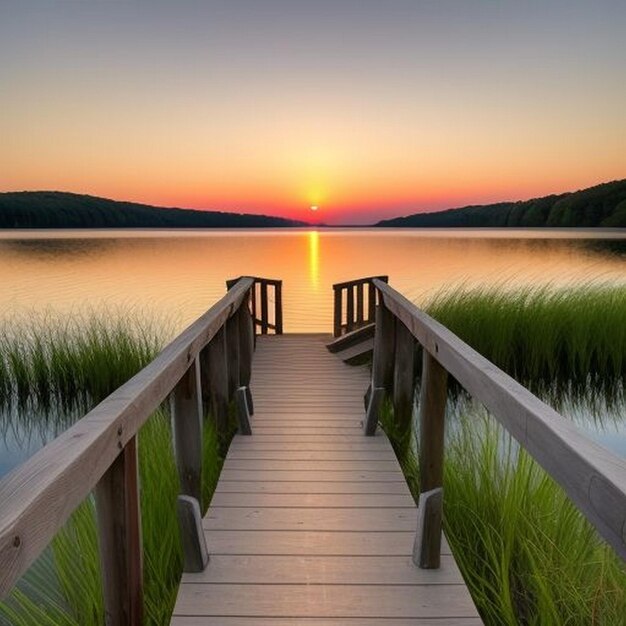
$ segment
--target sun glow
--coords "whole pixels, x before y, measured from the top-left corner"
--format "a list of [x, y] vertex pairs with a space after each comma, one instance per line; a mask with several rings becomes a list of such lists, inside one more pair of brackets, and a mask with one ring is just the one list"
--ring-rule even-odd
[[311, 285], [314, 290], [317, 291], [319, 286], [319, 233], [316, 231], [310, 231], [308, 234], [309, 270], [309, 276]]

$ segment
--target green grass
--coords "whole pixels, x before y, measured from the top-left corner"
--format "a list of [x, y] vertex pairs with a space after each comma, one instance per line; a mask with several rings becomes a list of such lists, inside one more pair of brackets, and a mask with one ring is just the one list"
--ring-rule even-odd
[[[444, 483], [444, 526], [449, 542], [481, 614], [487, 624], [617, 625], [626, 623], [626, 574], [622, 563], [604, 543], [563, 492], [490, 416], [453, 389], [449, 404]], [[554, 404], [573, 402], [591, 411], [612, 408], [623, 415], [626, 361], [626, 287], [584, 286], [576, 288], [507, 290], [502, 287], [442, 292], [427, 306], [428, 312], [493, 362]], [[415, 498], [419, 495], [418, 454], [414, 431], [407, 439], [405, 430], [394, 422], [392, 407], [385, 405], [383, 427], [391, 439]]]
[[[11, 419], [21, 419], [25, 428], [38, 429], [50, 434], [49, 418], [55, 422], [53, 430], [66, 427], [151, 360], [158, 350], [160, 342], [154, 326], [146, 326], [150, 331], [142, 331], [127, 316], [120, 319], [83, 316], [64, 325], [56, 319], [48, 328], [40, 321], [11, 328], [12, 335], [5, 334], [0, 343], [0, 362], [4, 364], [4, 417], [6, 427]], [[30, 626], [35, 624], [95, 626], [104, 623], [94, 499], [90, 496], [75, 512], [44, 553], [22, 579], [7, 600], [0, 604], [0, 623]], [[176, 499], [180, 489], [174, 458], [169, 414], [165, 407], [151, 416], [139, 432], [138, 445], [144, 554], [145, 604], [146, 624], [168, 624], [175, 600], [182, 567], [182, 555], [176, 511]], [[225, 450], [233, 430], [219, 437], [210, 418], [205, 419], [203, 443], [204, 467], [202, 487], [204, 507], [208, 506], [220, 472]], [[46, 412], [32, 412], [33, 406], [40, 408], [45, 402]], [[48, 373], [51, 380], [44, 384], [44, 372]]]
[[561, 398], [580, 399], [587, 403], [596, 399], [602, 404], [623, 403], [625, 399], [624, 379], [626, 375], [626, 286], [598, 285], [589, 284], [575, 287], [509, 289], [503, 286], [468, 289], [445, 290], [436, 295], [425, 308], [427, 312], [487, 358], [524, 384], [558, 402]]

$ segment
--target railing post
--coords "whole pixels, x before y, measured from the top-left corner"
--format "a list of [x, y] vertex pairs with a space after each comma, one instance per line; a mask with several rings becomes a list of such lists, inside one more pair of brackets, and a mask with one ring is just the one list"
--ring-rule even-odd
[[339, 286], [334, 286], [334, 315], [333, 319], [334, 325], [334, 337], [338, 337], [341, 336], [342, 326], [342, 290]]
[[105, 626], [137, 626], [143, 624], [143, 580], [142, 547], [138, 479], [138, 471], [136, 437], [132, 437], [97, 484], [95, 492], [99, 538], [99, 547], [102, 572], [105, 618]]
[[354, 323], [355, 319], [354, 312], [354, 288], [352, 285], [346, 288], [347, 297], [346, 308], [346, 331], [351, 332], [354, 328]]
[[376, 307], [376, 289], [373, 282], [369, 282], [368, 289], [368, 314], [367, 321], [371, 323], [375, 321]]
[[282, 281], [277, 281], [274, 288], [275, 290], [275, 334], [283, 334], [283, 321], [282, 298]]
[[357, 301], [356, 308], [356, 326], [359, 327], [363, 325], [364, 317], [364, 282], [357, 283], [356, 290]]
[[241, 386], [245, 387], [249, 413], [252, 415], [254, 412], [250, 386], [252, 367], [252, 360], [254, 348], [254, 323], [248, 306], [249, 294], [242, 302], [240, 307], [238, 320], [239, 326], [239, 381]]
[[227, 319], [225, 324], [226, 344], [227, 355], [226, 359], [228, 370], [228, 399], [233, 399], [236, 392], [240, 385], [240, 349], [239, 324], [240, 308], [236, 311]]
[[268, 334], [268, 286], [266, 281], [261, 280], [260, 285], [261, 311], [261, 334]]
[[423, 354], [423, 364], [419, 406], [420, 428], [419, 462], [420, 466], [420, 495], [418, 507], [418, 524], [413, 553], [413, 562], [423, 569], [434, 569], [439, 568], [442, 527], [442, 514], [443, 500], [442, 496], [443, 474], [445, 409], [447, 394], [447, 372], [431, 354], [424, 347]]
[[218, 433], [222, 434], [226, 432], [228, 423], [228, 371], [226, 341], [226, 333], [223, 325], [207, 345], [208, 374], [211, 411], [217, 427]]
[[414, 387], [414, 353], [415, 339], [409, 330], [400, 320], [396, 320], [394, 377], [393, 392], [394, 417], [395, 423], [399, 430], [402, 442], [410, 434], [412, 423]]
[[202, 445], [202, 426], [203, 412], [199, 404], [200, 394], [200, 364], [197, 358], [174, 388], [170, 398], [176, 462], [180, 479], [181, 491], [184, 495], [191, 496], [201, 503]]
[[395, 318], [382, 301], [376, 310], [376, 323], [374, 343], [372, 371], [372, 379], [370, 399], [364, 424], [365, 435], [374, 435], [380, 415], [380, 410], [385, 391], [389, 393], [393, 384], [394, 351], [395, 347]]

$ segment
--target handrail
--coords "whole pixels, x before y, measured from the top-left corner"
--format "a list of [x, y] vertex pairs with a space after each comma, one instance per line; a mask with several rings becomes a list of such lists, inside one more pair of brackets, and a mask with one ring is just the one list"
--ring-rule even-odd
[[[334, 336], [338, 337], [375, 321], [376, 295], [373, 280], [388, 282], [388, 276], [371, 276], [334, 284]], [[344, 291], [346, 292], [345, 301], [345, 315], [344, 317], [343, 296]], [[367, 293], [367, 299], [365, 288], [366, 284], [368, 286]]]
[[382, 299], [377, 318], [372, 385], [366, 427], [370, 434], [375, 429], [381, 397], [393, 377], [394, 363], [397, 383], [399, 349], [407, 340], [397, 341], [403, 331], [424, 347], [424, 365], [420, 403], [421, 434], [420, 461], [422, 480], [420, 502], [421, 516], [418, 524], [422, 534], [416, 538], [416, 553], [413, 558], [424, 567], [438, 567], [438, 554], [433, 558], [433, 531], [440, 527], [440, 504], [427, 502], [432, 495], [441, 495], [443, 455], [443, 410], [445, 406], [446, 373], [450, 374], [473, 396], [482, 403], [522, 446], [562, 488], [600, 534], [622, 558], [626, 560], [626, 461], [592, 440], [573, 424], [427, 314], [383, 281], [374, 279], [374, 284]]
[[[236, 397], [246, 408], [253, 340], [248, 300], [256, 279], [240, 278], [224, 296], [161, 351], [153, 361], [110, 395], [74, 425], [0, 480], [0, 598], [4, 597], [52, 539], [76, 508], [95, 489], [96, 495], [107, 618], [112, 623], [141, 623], [142, 600], [140, 521], [139, 517], [135, 439], [140, 427], [171, 393], [178, 466], [183, 492], [197, 500], [201, 459], [192, 445], [185, 448], [185, 442], [197, 442], [201, 433], [200, 399], [209, 395], [217, 412], [227, 410], [227, 402]], [[232, 378], [236, 384], [235, 394], [228, 386]]]
[[[253, 276], [248, 276], [245, 278], [252, 278], [254, 282], [251, 292], [251, 309], [255, 332], [258, 328], [261, 334], [268, 334], [268, 330], [274, 330], [274, 334], [283, 334], [282, 299], [282, 280], [264, 278]], [[268, 287], [272, 287], [274, 298], [274, 305], [272, 308], [274, 322], [270, 322], [269, 307], [270, 302], [268, 291]], [[226, 281], [228, 289], [243, 277]]]

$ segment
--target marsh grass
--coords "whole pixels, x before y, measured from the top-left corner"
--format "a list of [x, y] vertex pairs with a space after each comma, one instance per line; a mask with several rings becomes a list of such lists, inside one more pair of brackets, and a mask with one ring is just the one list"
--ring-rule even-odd
[[[42, 436], [50, 436], [52, 431], [63, 430], [145, 365], [157, 354], [161, 341], [155, 325], [139, 326], [128, 317], [84, 316], [64, 323], [55, 318], [48, 327], [39, 320], [11, 326], [0, 341], [0, 372], [3, 376], [3, 428], [11, 428], [16, 419], [24, 430], [42, 429]], [[100, 565], [94, 500], [91, 496], [79, 506], [48, 548], [20, 581], [7, 600], [0, 604], [0, 622], [19, 626], [46, 625], [94, 626], [104, 623]], [[176, 500], [180, 486], [174, 458], [169, 411], [165, 405], [149, 418], [139, 432], [138, 445], [144, 562], [144, 595], [146, 624], [168, 624], [175, 600], [182, 567], [182, 555], [176, 511]], [[204, 423], [203, 509], [208, 507], [233, 430], [220, 437], [208, 416]]]
[[[617, 625], [626, 623], [626, 573], [621, 562], [551, 479], [483, 409], [465, 405], [447, 418], [456, 422], [446, 438], [444, 488], [444, 528], [458, 564], [485, 624], [580, 625]], [[412, 493], [417, 500], [419, 493], [419, 469], [417, 445], [407, 448], [401, 443], [397, 453]], [[392, 408], [388, 403], [383, 412], [382, 426], [393, 440], [394, 429]]]
[[572, 287], [510, 288], [506, 285], [468, 289], [445, 290], [435, 295], [425, 308], [427, 312], [488, 359], [531, 389], [558, 405], [565, 399], [569, 402], [579, 400], [599, 413], [604, 407], [623, 403], [626, 398], [624, 383], [626, 375], [626, 286], [584, 284]]

